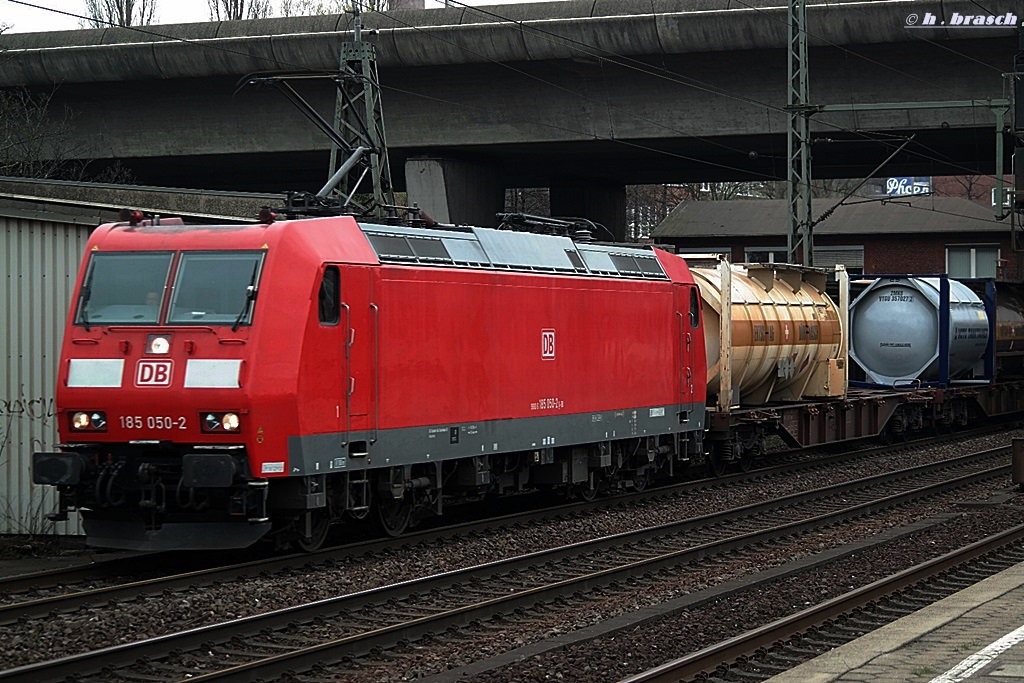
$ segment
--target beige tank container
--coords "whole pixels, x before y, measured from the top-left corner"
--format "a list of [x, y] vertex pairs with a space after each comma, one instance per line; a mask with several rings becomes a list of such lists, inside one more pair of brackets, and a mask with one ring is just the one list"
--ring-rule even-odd
[[[702, 296], [708, 369], [708, 401], [715, 401], [719, 410], [727, 411], [733, 406], [753, 406], [815, 398], [844, 396], [847, 388], [846, 294], [849, 280], [841, 265], [834, 271], [782, 264], [730, 264], [723, 258], [715, 268], [691, 267]], [[826, 279], [838, 275], [842, 295], [838, 306], [825, 292]]]

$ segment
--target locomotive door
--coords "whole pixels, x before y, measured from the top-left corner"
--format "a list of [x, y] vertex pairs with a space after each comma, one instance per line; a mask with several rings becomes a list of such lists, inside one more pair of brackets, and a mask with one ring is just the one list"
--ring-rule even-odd
[[369, 423], [371, 405], [376, 392], [377, 330], [379, 323], [379, 310], [371, 301], [372, 272], [370, 268], [358, 266], [347, 266], [342, 271], [342, 315], [345, 328], [344, 369], [346, 404], [342, 427], [346, 434], [346, 441], [368, 441], [367, 437], [357, 433], [370, 431], [374, 426]]
[[679, 411], [690, 412], [694, 399], [694, 371], [693, 367], [694, 351], [694, 346], [697, 342], [696, 336], [699, 324], [699, 298], [697, 286], [679, 286], [675, 288], [677, 318], [679, 326], [678, 334], [679, 374]]
[[311, 344], [307, 356], [309, 363], [306, 380], [317, 387], [315, 400], [309, 403], [304, 412], [316, 429], [333, 432], [345, 429], [345, 378], [347, 374], [344, 358], [345, 322], [343, 316], [340, 289], [340, 267], [332, 264], [323, 264], [314, 312], [316, 319], [315, 342]]

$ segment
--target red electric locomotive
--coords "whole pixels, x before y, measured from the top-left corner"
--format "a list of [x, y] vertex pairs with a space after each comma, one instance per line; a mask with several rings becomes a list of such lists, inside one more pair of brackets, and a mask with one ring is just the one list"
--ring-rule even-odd
[[56, 395], [62, 442], [57, 452], [33, 454], [33, 481], [59, 488], [58, 519], [74, 508], [81, 512], [90, 545], [140, 549], [245, 547], [264, 537], [310, 549], [320, 546], [330, 525], [345, 518], [373, 516], [391, 534], [401, 533], [417, 514], [438, 513], [453, 499], [556, 486], [588, 497], [603, 486], [644, 486], [650, 477], [703, 450], [706, 368], [699, 294], [684, 260], [663, 252], [574, 241], [566, 237], [473, 228], [442, 230], [361, 224], [349, 216], [230, 226], [186, 226], [178, 222], [102, 225], [90, 238], [65, 334]]

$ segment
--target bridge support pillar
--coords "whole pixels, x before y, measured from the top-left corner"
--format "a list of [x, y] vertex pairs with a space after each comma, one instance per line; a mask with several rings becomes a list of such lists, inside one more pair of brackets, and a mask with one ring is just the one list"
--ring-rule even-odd
[[488, 166], [453, 159], [435, 158], [412, 158], [407, 160], [405, 167], [406, 185], [409, 203], [415, 203], [437, 222], [489, 226], [497, 225], [495, 214], [504, 210], [504, 188], [500, 181], [497, 169]]
[[605, 226], [611, 234], [599, 230], [594, 235], [594, 239], [601, 241], [610, 241], [614, 235], [614, 241], [620, 242], [625, 241], [626, 229], [626, 195], [625, 186], [604, 184], [594, 181], [573, 180], [551, 185], [550, 190], [551, 215], [555, 217], [578, 217], [587, 219]]

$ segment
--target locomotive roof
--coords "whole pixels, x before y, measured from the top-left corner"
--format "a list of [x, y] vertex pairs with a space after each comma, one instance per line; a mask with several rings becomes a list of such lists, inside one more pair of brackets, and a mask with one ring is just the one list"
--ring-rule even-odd
[[363, 223], [359, 225], [382, 263], [416, 264], [538, 272], [549, 272], [597, 276], [626, 277], [664, 280], [669, 279], [652, 251], [644, 248], [576, 242], [568, 237], [472, 227], [455, 230], [435, 230]]
[[[286, 233], [298, 236], [287, 240], [294, 243], [304, 242], [318, 254], [355, 262], [464, 268], [668, 281], [680, 277], [689, 282], [689, 277], [664, 264], [652, 249], [624, 244], [577, 242], [563, 236], [473, 227], [430, 229], [355, 222], [351, 216], [302, 219], [268, 224], [230, 225], [185, 225], [178, 219], [165, 219], [155, 226], [145, 222], [135, 227], [122, 223], [102, 225], [91, 237], [93, 244], [104, 243], [106, 249], [121, 250], [142, 248], [179, 248], [182, 234], [194, 241], [200, 234], [203, 248], [271, 248]], [[367, 241], [352, 240], [356, 230], [360, 230]]]

